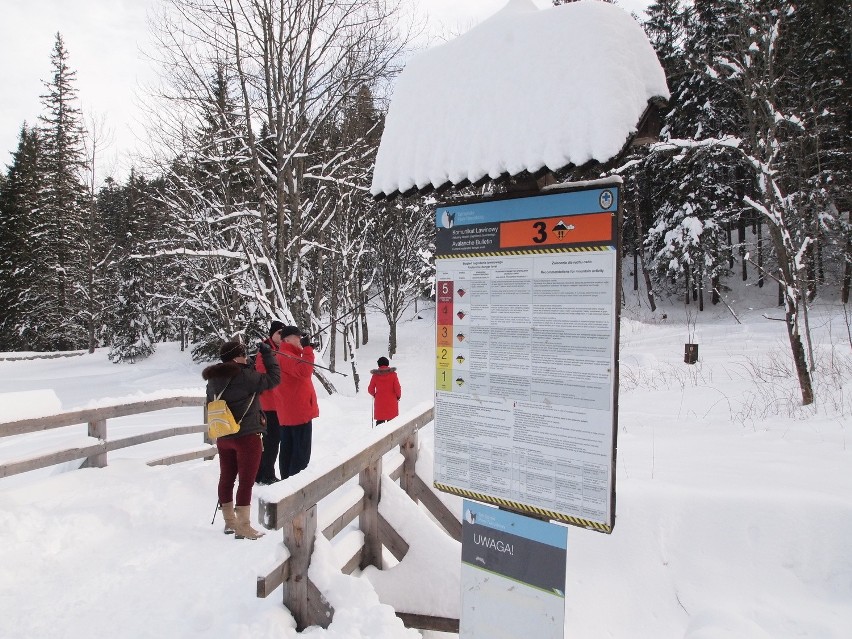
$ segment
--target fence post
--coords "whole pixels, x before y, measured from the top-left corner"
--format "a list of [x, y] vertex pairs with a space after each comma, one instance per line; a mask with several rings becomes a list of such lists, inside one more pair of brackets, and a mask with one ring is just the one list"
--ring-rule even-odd
[[[107, 436], [106, 419], [96, 421], [88, 422], [88, 436], [96, 438], [106, 443]], [[103, 452], [86, 458], [85, 466], [89, 467], [94, 467], [101, 468], [107, 466], [107, 453]]]
[[404, 457], [402, 472], [400, 479], [400, 486], [411, 498], [417, 501], [415, 494], [414, 483], [414, 477], [416, 470], [416, 463], [418, 455], [418, 431], [414, 430], [411, 435], [400, 444], [400, 451]]
[[381, 456], [361, 470], [359, 477], [359, 483], [364, 493], [364, 509], [359, 516], [359, 526], [364, 535], [363, 553], [360, 568], [364, 570], [369, 564], [382, 569], [382, 547], [379, 526], [379, 513], [378, 509], [380, 500], [382, 465]]
[[313, 550], [317, 524], [316, 519], [316, 504], [296, 516], [283, 526], [283, 541], [290, 553], [289, 562], [289, 575], [283, 583], [283, 603], [290, 611], [297, 623], [297, 628], [300, 632], [312, 624], [311, 613], [309, 605], [309, 586], [308, 571]]

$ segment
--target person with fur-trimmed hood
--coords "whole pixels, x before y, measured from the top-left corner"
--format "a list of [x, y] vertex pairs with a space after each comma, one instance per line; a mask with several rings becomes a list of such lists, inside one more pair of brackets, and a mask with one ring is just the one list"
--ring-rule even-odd
[[[223, 344], [220, 350], [221, 363], [206, 367], [202, 373], [203, 379], [207, 380], [206, 394], [208, 403], [219, 393], [240, 425], [238, 433], [218, 438], [216, 442], [220, 467], [218, 490], [219, 501], [225, 521], [225, 534], [235, 533], [237, 539], [256, 539], [264, 534], [251, 527], [251, 510], [252, 490], [260, 463], [262, 451], [262, 434], [265, 429], [265, 423], [261, 418], [259, 394], [278, 385], [281, 379], [279, 366], [268, 343], [259, 343], [258, 348], [267, 372], [258, 372], [248, 362], [245, 344], [235, 341], [228, 341]], [[238, 476], [239, 482], [235, 500], [233, 490]]]
[[399, 413], [398, 403], [401, 398], [401, 387], [396, 372], [396, 367], [389, 367], [389, 360], [385, 357], [380, 357], [377, 361], [378, 368], [371, 370], [372, 376], [368, 388], [368, 393], [374, 397], [374, 418], [376, 424], [380, 424], [396, 417]]

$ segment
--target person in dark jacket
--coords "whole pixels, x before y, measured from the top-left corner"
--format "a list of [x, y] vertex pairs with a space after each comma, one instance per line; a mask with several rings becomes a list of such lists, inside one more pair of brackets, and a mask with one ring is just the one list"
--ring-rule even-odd
[[[206, 394], [208, 403], [220, 392], [240, 427], [239, 432], [218, 438], [216, 442], [220, 466], [218, 489], [219, 500], [225, 521], [225, 534], [235, 533], [237, 539], [256, 539], [264, 534], [252, 529], [250, 515], [252, 491], [260, 461], [262, 449], [262, 433], [266, 429], [261, 417], [259, 394], [276, 386], [280, 381], [280, 369], [268, 344], [260, 343], [258, 347], [266, 369], [265, 373], [258, 372], [248, 364], [245, 345], [236, 341], [227, 341], [220, 349], [221, 363], [209, 366], [203, 370], [202, 375], [207, 382]], [[234, 488], [237, 476], [240, 480], [234, 501]]]
[[[263, 450], [260, 465], [255, 482], [262, 485], [269, 485], [279, 481], [274, 468], [279, 456], [280, 430], [278, 418], [278, 406], [285, 400], [281, 394], [282, 385], [280, 384], [274, 388], [260, 394], [260, 404], [266, 418], [267, 426], [263, 436]], [[279, 353], [282, 341], [281, 330], [285, 325], [280, 320], [273, 320], [270, 325], [269, 336], [265, 341], [276, 355], [279, 367], [283, 369], [282, 361], [285, 357]], [[260, 372], [266, 372], [263, 360], [255, 361], [256, 369]]]
[[396, 372], [396, 367], [389, 367], [389, 360], [385, 357], [380, 357], [377, 361], [378, 368], [371, 370], [372, 376], [368, 388], [368, 393], [374, 397], [374, 418], [376, 424], [380, 424], [396, 417], [399, 413], [398, 403], [401, 398], [401, 387]]
[[281, 330], [282, 340], [279, 350], [284, 357], [279, 360], [281, 367], [281, 380], [280, 393], [283, 399], [278, 408], [278, 417], [280, 425], [280, 441], [279, 466], [282, 480], [302, 471], [308, 466], [311, 454], [312, 436], [312, 419], [319, 416], [319, 409], [315, 390], [312, 383], [313, 365], [315, 358], [313, 346], [307, 336], [303, 336], [297, 326], [284, 326]]

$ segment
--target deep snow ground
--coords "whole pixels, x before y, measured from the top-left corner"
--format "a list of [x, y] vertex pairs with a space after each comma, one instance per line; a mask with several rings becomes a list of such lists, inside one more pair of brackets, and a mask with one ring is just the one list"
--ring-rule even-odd
[[[849, 340], [841, 307], [816, 303], [810, 317], [815, 339], [817, 406], [800, 408], [795, 381], [779, 370], [790, 365], [783, 323], [763, 318], [781, 316], [769, 298], [750, 309], [731, 293], [728, 300], [743, 323], [737, 324], [728, 309], [717, 307], [698, 315], [694, 330], [701, 360], [693, 367], [682, 362], [688, 328], [678, 301], [652, 314], [629, 289], [622, 319], [616, 522], [612, 536], [569, 528], [565, 637], [725, 639], [848, 638], [852, 622], [852, 467], [848, 442], [852, 395]], [[276, 531], [257, 542], [235, 542], [209, 523], [215, 503], [216, 462], [195, 461], [170, 467], [146, 467], [144, 460], [159, 456], [165, 446], [187, 449], [199, 444], [199, 435], [112, 453], [107, 469], [51, 469], [0, 480], [0, 637], [296, 637], [291, 616], [280, 604], [280, 590], [264, 601], [254, 597], [254, 579], [285, 553]], [[103, 402], [103, 398], [200, 386], [199, 367], [170, 343], [149, 360], [132, 366], [109, 364], [104, 352], [78, 358], [0, 363], [0, 392], [52, 389], [65, 409]], [[320, 540], [315, 558], [316, 576], [334, 602], [338, 614], [329, 630], [309, 629], [313, 637], [416, 637], [417, 632], [404, 630], [365, 579], [340, 575], [333, 570], [335, 546]], [[319, 388], [321, 408], [313, 468], [320, 468], [324, 458], [370, 434], [369, 397], [352, 389], [351, 378], [334, 377], [341, 393], [329, 398]], [[426, 523], [416, 529], [418, 556], [381, 576], [437, 611], [444, 603], [432, 593], [451, 591], [458, 559], [449, 545], [439, 552]], [[433, 380], [432, 315], [421, 307], [421, 318], [401, 325], [401, 353], [394, 359], [403, 387], [403, 411], [431, 400]], [[4, 461], [84, 438], [84, 432], [0, 438], [0, 460]], [[371, 342], [358, 353], [363, 388], [370, 368], [385, 349], [386, 326], [375, 316], [371, 317]], [[196, 408], [157, 413], [157, 423], [192, 423], [200, 418]], [[110, 429], [141, 429], [149, 422], [138, 418], [110, 421]], [[428, 459], [431, 443], [425, 436], [423, 458]], [[255, 495], [280, 488], [257, 488]]]

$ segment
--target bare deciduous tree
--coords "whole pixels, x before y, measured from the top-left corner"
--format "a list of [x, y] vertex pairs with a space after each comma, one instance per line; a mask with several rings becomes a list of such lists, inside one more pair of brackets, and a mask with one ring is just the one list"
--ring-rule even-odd
[[[168, 146], [195, 160], [213, 150], [200, 148], [194, 134], [205, 123], [216, 120], [219, 138], [233, 143], [232, 158], [248, 178], [243, 186], [250, 195], [242, 205], [244, 214], [254, 215], [259, 240], [245, 238], [243, 260], [251, 263], [261, 285], [262, 304], [271, 314], [304, 326], [317, 325], [329, 279], [323, 272], [335, 258], [327, 230], [333, 218], [350, 214], [340, 193], [367, 193], [371, 158], [379, 139], [344, 134], [349, 107], [362, 91], [382, 92], [398, 69], [410, 35], [399, 30], [403, 22], [398, 4], [380, 0], [169, 0], [167, 9], [154, 23], [167, 85], [161, 95], [176, 107], [162, 128], [172, 140]], [[230, 99], [217, 100], [223, 89]]]

